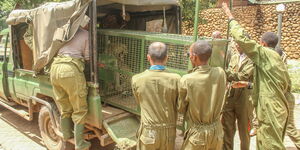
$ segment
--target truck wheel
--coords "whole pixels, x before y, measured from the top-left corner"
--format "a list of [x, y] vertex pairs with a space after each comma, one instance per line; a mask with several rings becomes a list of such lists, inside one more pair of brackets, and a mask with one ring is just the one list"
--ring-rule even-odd
[[40, 132], [44, 143], [49, 150], [63, 150], [74, 149], [74, 146], [71, 144], [67, 142], [63, 141], [63, 139], [56, 134], [53, 126], [51, 121], [49, 109], [47, 107], [43, 106], [42, 107], [41, 109], [40, 109], [38, 121]]

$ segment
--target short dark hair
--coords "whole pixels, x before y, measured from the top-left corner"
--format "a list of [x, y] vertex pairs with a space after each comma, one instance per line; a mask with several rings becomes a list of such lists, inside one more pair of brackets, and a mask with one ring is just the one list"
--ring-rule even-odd
[[196, 42], [191, 45], [191, 51], [200, 58], [201, 61], [208, 61], [211, 56], [212, 52], [212, 46], [209, 42], [202, 40], [200, 40]]
[[278, 42], [278, 36], [273, 32], [265, 32], [262, 36], [261, 41], [266, 43], [268, 47], [275, 48]]
[[159, 42], [153, 42], [155, 43], [151, 43], [148, 49], [148, 55], [150, 55], [151, 59], [154, 61], [160, 62], [164, 61], [167, 56], [167, 48], [166, 44]]

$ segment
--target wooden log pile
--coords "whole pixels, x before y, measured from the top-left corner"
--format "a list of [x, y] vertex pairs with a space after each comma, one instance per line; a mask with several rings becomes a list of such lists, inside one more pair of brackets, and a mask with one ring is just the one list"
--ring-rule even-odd
[[[276, 9], [276, 3], [271, 5], [257, 5], [236, 7], [233, 9], [233, 13], [236, 19], [247, 31], [252, 39], [258, 41], [263, 33], [269, 31], [273, 32], [277, 32], [278, 19]], [[286, 10], [283, 15], [282, 33], [282, 37], [281, 46], [287, 54], [291, 59], [300, 59], [300, 2], [293, 3], [286, 3]], [[201, 20], [198, 28], [200, 36], [205, 36], [210, 37], [213, 32], [217, 30], [223, 32], [223, 38], [226, 38], [227, 28], [227, 19], [221, 8], [217, 8], [210, 9], [204, 10], [200, 13]], [[183, 22], [183, 33], [187, 35], [192, 35], [193, 31], [193, 21], [188, 22]]]

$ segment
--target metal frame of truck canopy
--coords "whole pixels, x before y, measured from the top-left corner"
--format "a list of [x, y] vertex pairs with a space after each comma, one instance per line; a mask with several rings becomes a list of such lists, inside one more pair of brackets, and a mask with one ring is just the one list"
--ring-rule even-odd
[[97, 63], [97, 9], [96, 0], [92, 0], [92, 3], [89, 5], [91, 6], [89, 9], [89, 15], [91, 19], [90, 22], [89, 27], [90, 45], [89, 43], [90, 49], [90, 56], [92, 56], [91, 67], [90, 65], [91, 73], [91, 79], [93, 79], [92, 82], [96, 85], [98, 84]]

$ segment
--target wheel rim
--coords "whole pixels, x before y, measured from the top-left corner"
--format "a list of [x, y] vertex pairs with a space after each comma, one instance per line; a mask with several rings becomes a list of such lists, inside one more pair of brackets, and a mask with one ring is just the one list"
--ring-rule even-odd
[[59, 141], [59, 136], [56, 134], [52, 124], [51, 120], [49, 116], [48, 115], [45, 119], [45, 127], [47, 136], [55, 143], [58, 143]]

